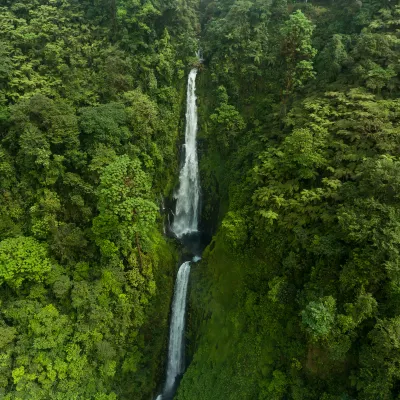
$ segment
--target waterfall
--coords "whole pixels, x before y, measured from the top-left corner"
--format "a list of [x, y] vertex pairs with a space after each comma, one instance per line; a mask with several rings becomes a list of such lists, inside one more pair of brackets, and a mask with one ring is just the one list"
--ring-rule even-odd
[[[179, 182], [179, 189], [175, 196], [177, 200], [172, 230], [178, 238], [197, 232], [198, 228], [198, 214], [200, 191], [198, 164], [196, 143], [197, 125], [197, 111], [195, 90], [196, 88], [195, 81], [198, 69], [192, 69], [189, 74], [187, 92], [186, 120], [184, 152], [184, 160], [180, 171]], [[185, 367], [184, 344], [186, 301], [190, 270], [190, 260], [182, 264], [179, 268], [175, 284], [170, 325], [167, 371], [163, 392], [155, 400], [164, 400], [172, 398], [176, 387], [176, 378], [183, 374]], [[200, 258], [196, 255], [192, 261], [197, 262]]]
[[196, 94], [195, 95], [197, 69], [191, 69], [188, 79], [187, 92], [186, 121], [185, 134], [184, 159], [179, 178], [179, 188], [175, 196], [177, 200], [174, 220], [171, 228], [178, 238], [193, 232], [197, 232], [198, 226], [198, 213], [200, 194], [200, 190], [198, 164], [196, 143], [197, 125], [197, 117]]
[[[187, 292], [190, 272], [190, 260], [182, 264], [179, 268], [175, 284], [174, 295], [172, 305], [172, 312], [170, 324], [167, 371], [163, 393], [158, 396], [155, 400], [163, 400], [172, 399], [172, 397], [176, 388], [176, 378], [183, 374], [185, 367], [184, 344], [186, 305]], [[199, 257], [195, 257], [192, 261], [198, 261]]]
[[175, 379], [184, 372], [185, 363], [184, 356], [184, 333], [185, 323], [186, 299], [190, 270], [190, 263], [189, 261], [182, 264], [179, 269], [176, 280], [172, 309], [172, 313], [170, 325], [170, 334], [168, 354], [167, 376], [164, 389], [164, 393], [169, 393], [174, 387]]

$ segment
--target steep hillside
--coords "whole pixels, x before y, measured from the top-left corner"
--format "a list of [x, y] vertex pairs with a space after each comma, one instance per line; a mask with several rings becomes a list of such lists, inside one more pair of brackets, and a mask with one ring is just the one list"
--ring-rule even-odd
[[181, 400], [205, 399], [395, 399], [400, 389], [400, 378], [398, 344], [399, 320], [399, 224], [400, 210], [398, 178], [400, 173], [399, 82], [399, 7], [391, 1], [328, 1], [308, 2], [220, 0], [202, 3], [204, 63], [200, 86], [202, 154], [201, 165], [205, 208], [203, 219], [216, 233], [201, 263], [193, 272], [189, 339], [192, 362], [181, 383], [177, 398]]
[[163, 220], [160, 211], [162, 197], [171, 195], [177, 176], [186, 72], [195, 58], [197, 23], [195, 4], [190, 2], [37, 0], [25, 2], [4, 0], [0, 9], [0, 390], [1, 399], [97, 399], [149, 399], [161, 379], [168, 334], [167, 322], [177, 259], [176, 245], [163, 237]]

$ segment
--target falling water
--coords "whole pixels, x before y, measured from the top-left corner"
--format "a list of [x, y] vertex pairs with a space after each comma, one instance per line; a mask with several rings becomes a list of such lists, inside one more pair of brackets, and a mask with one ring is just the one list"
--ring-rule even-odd
[[168, 358], [167, 375], [164, 389], [164, 393], [167, 394], [173, 390], [176, 378], [184, 372], [184, 332], [185, 322], [186, 300], [187, 291], [190, 271], [190, 261], [183, 263], [179, 269], [176, 280], [172, 309], [172, 313], [170, 325], [170, 336], [168, 354]]
[[186, 123], [185, 134], [184, 159], [179, 178], [179, 189], [175, 196], [177, 200], [174, 220], [172, 226], [172, 230], [180, 239], [183, 235], [198, 231], [198, 212], [200, 193], [199, 175], [196, 143], [197, 125], [197, 117], [196, 94], [195, 95], [197, 69], [191, 69], [188, 79], [187, 94]]
[[[179, 178], [179, 189], [176, 195], [177, 202], [174, 220], [172, 226], [172, 230], [178, 238], [198, 231], [198, 213], [200, 190], [196, 142], [197, 126], [197, 111], [195, 89], [195, 81], [198, 69], [192, 69], [189, 74], [187, 92], [186, 125], [185, 132], [184, 159]], [[186, 301], [190, 270], [190, 260], [181, 264], [176, 278], [171, 318], [166, 379], [163, 391], [155, 400], [164, 400], [172, 398], [176, 385], [176, 379], [183, 374], [185, 368], [184, 343]], [[193, 261], [198, 261], [200, 257], [194, 256]]]

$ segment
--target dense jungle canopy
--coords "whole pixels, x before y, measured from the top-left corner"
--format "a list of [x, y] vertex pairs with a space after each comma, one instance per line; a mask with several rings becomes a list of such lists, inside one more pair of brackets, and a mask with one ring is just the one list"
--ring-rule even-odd
[[[186, 78], [191, 67], [198, 66], [197, 89], [199, 116], [198, 145], [202, 191], [201, 229], [213, 237], [200, 262], [192, 269], [187, 332], [188, 368], [181, 381], [176, 400], [400, 400], [400, 5], [394, 0], [29, 0], [0, 0], [0, 398], [6, 400], [151, 400], [164, 377], [170, 305], [180, 248], [174, 240], [163, 235], [163, 198], [170, 202], [177, 184], [184, 121]], [[201, 47], [203, 60], [200, 65], [195, 52]]]

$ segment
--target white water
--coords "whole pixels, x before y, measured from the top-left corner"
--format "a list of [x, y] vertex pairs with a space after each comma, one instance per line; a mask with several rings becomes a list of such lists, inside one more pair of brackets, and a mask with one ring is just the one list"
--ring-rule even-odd
[[[172, 230], [178, 238], [198, 230], [198, 213], [200, 189], [196, 143], [197, 125], [197, 111], [195, 90], [196, 88], [195, 81], [197, 73], [197, 69], [192, 69], [189, 74], [187, 92], [186, 125], [185, 131], [184, 158], [184, 162], [181, 169], [179, 179], [179, 189], [175, 197], [177, 199], [175, 215], [172, 226]], [[168, 354], [168, 361], [165, 385], [162, 393], [155, 400], [161, 400], [165, 397], [169, 398], [173, 395], [176, 378], [184, 373], [185, 366], [184, 343], [186, 304], [187, 293], [190, 271], [190, 260], [181, 265], [176, 278], [172, 308]], [[192, 261], [196, 262], [201, 258], [195, 257]]]
[[190, 260], [182, 264], [179, 269], [176, 280], [172, 308], [172, 312], [170, 326], [170, 332], [168, 354], [167, 374], [165, 384], [162, 395], [158, 395], [157, 400], [162, 400], [164, 396], [169, 398], [173, 394], [176, 378], [184, 372], [185, 366], [184, 343], [185, 322], [186, 310], [186, 303], [188, 285], [190, 272]]
[[188, 261], [180, 266], [177, 276], [175, 286], [175, 291], [173, 300], [171, 321], [170, 324], [170, 336], [168, 354], [168, 358], [167, 375], [164, 389], [164, 393], [168, 393], [173, 389], [176, 378], [184, 372], [185, 363], [184, 354], [184, 332], [185, 324], [186, 302], [187, 292], [190, 270], [190, 262]]
[[172, 226], [172, 230], [179, 239], [186, 234], [197, 231], [198, 227], [198, 214], [200, 191], [198, 163], [196, 143], [197, 125], [197, 117], [196, 94], [195, 95], [197, 69], [192, 69], [189, 74], [188, 80], [187, 93], [186, 119], [184, 153], [184, 161], [180, 172], [179, 181], [179, 189], [175, 196], [177, 200], [174, 220]]

